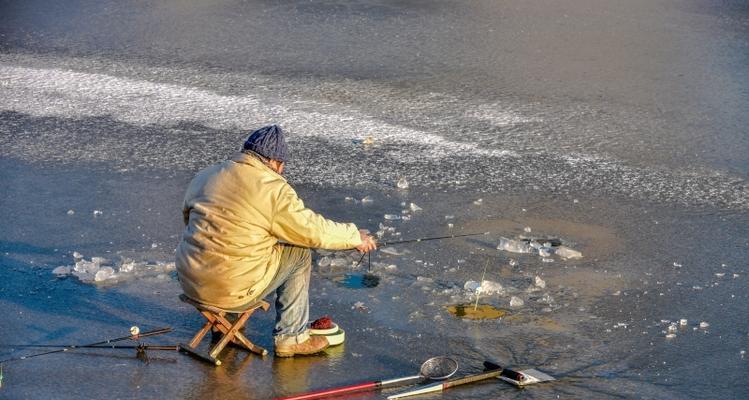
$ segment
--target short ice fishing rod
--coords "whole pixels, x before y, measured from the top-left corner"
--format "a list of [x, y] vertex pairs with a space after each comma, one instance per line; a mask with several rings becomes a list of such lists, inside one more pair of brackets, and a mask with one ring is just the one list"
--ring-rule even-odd
[[[420, 238], [403, 240], [377, 243], [378, 246], [383, 246], [399, 244], [414, 243], [435, 240], [453, 239], [454, 238], [485, 235], [490, 235], [490, 232], [482, 232], [480, 233], [474, 233], [464, 234], [433, 237]], [[361, 257], [355, 265], [358, 266], [362, 262], [365, 255], [371, 256], [370, 252], [366, 252], [368, 253], [363, 253]], [[371, 258], [369, 264], [371, 270]]]
[[491, 233], [489, 232], [483, 232], [479, 233], [474, 233], [454, 235], [443, 236], [412, 239], [395, 241], [383, 242], [377, 244], [383, 246], [399, 244], [411, 243], [427, 241], [448, 239], [473, 236], [488, 235]]
[[172, 331], [171, 327], [162, 328], [144, 332], [138, 332], [137, 326], [131, 329], [132, 334], [127, 336], [106, 340], [89, 344], [68, 346], [55, 350], [18, 357], [14, 357], [3, 360], [0, 360], [0, 364], [14, 361], [18, 361], [46, 355], [67, 352], [79, 348], [89, 348], [99, 346], [104, 346], [113, 343], [128, 340], [134, 340], [136, 341], [141, 338], [164, 334]]

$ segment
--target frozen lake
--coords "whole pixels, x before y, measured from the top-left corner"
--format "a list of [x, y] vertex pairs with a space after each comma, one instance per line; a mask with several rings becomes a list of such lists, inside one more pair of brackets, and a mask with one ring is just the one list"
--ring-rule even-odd
[[[156, 5], [125, 2], [65, 3], [33, 1], [0, 4], [0, 201], [5, 215], [0, 237], [1, 345], [90, 342], [124, 335], [132, 324], [147, 329], [170, 325], [176, 330], [153, 343], [186, 342], [201, 323], [199, 315], [178, 301], [179, 285], [169, 267], [181, 230], [181, 202], [186, 185], [197, 170], [231, 156], [252, 128], [278, 122], [287, 130], [292, 159], [286, 173], [308, 206], [334, 219], [354, 222], [390, 240], [489, 231], [487, 236], [392, 246], [372, 255], [372, 270], [381, 280], [375, 288], [352, 289], [338, 284], [343, 274], [364, 272], [367, 266], [326, 265], [338, 255], [317, 254], [311, 294], [313, 316], [331, 315], [347, 331], [347, 343], [323, 356], [289, 360], [261, 359], [230, 350], [217, 370], [177, 354], [153, 352], [147, 365], [126, 352], [84, 351], [5, 364], [0, 398], [264, 398], [368, 380], [416, 374], [421, 361], [445, 353], [460, 361], [460, 375], [478, 371], [486, 358], [514, 367], [535, 367], [560, 379], [520, 391], [498, 381], [460, 387], [429, 398], [739, 398], [747, 396], [749, 240], [749, 64], [749, 8], [742, 2], [530, 2], [168, 2]], [[96, 284], [53, 275], [53, 268], [75, 266], [74, 254], [106, 258], [115, 271], [133, 260], [143, 272]], [[500, 239], [524, 236], [559, 239], [584, 255], [578, 260], [497, 251]], [[465, 282], [480, 281], [486, 266], [486, 278], [503, 288], [478, 300], [508, 313], [502, 319], [473, 321], [452, 316], [446, 307], [476, 300]], [[250, 336], [260, 345], [271, 347], [272, 314], [254, 316]], [[30, 351], [6, 346], [0, 349], [0, 359]], [[396, 187], [400, 178], [409, 182], [408, 190]]]

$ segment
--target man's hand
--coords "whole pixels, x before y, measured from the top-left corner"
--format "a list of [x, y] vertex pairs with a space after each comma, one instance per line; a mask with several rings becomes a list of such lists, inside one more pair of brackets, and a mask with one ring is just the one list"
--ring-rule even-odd
[[355, 248], [362, 253], [366, 253], [376, 249], [377, 247], [376, 243], [374, 238], [368, 234], [366, 230], [360, 229], [359, 231], [362, 242], [363, 243]]

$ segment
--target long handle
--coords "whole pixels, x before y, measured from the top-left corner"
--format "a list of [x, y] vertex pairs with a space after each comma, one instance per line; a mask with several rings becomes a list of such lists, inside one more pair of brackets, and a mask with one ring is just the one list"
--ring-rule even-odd
[[502, 368], [488, 372], [485, 372], [451, 380], [441, 383], [434, 384], [411, 390], [395, 394], [387, 397], [388, 400], [392, 400], [417, 395], [440, 392], [448, 388], [474, 382], [496, 377], [502, 374]]
[[276, 400], [308, 400], [358, 392], [382, 389], [409, 385], [421, 382], [426, 378], [420, 375], [411, 376], [386, 380], [370, 382], [366, 382], [352, 385], [309, 392], [275, 399]]
[[502, 369], [494, 370], [495, 371], [486, 372], [468, 376], [445, 382], [443, 385], [443, 389], [446, 389], [457, 386], [475, 382], [483, 380], [500, 376], [503, 372]]
[[373, 381], [371, 382], [367, 382], [351, 385], [328, 389], [324, 389], [285, 397], [276, 398], [273, 400], [305, 400], [316, 399], [333, 396], [371, 390], [375, 390], [380, 387], [381, 381]]
[[79, 348], [84, 347], [104, 345], [129, 339], [136, 340], [140, 338], [158, 335], [171, 332], [172, 328], [171, 327], [167, 327], [145, 332], [138, 335], [131, 335], [102, 341], [83, 345], [79, 345], [69, 346], [56, 350], [39, 353], [26, 356], [16, 357], [3, 360], [0, 360], [0, 364], [7, 362], [23, 360], [36, 357], [52, 354], [65, 352]]

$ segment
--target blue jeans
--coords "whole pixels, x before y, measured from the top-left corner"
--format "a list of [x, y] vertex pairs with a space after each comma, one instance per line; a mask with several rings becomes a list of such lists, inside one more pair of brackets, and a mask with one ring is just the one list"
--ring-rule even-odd
[[309, 313], [309, 289], [311, 270], [311, 253], [309, 249], [288, 244], [280, 244], [281, 252], [279, 269], [261, 298], [267, 297], [275, 291], [277, 296], [275, 301], [276, 321], [273, 333], [275, 345], [289, 345], [306, 341], [309, 337], [308, 329]]

